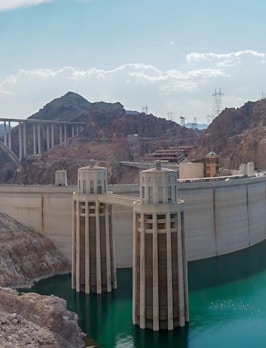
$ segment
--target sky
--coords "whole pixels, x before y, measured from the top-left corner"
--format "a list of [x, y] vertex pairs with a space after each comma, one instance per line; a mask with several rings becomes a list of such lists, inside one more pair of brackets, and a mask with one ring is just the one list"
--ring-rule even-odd
[[[266, 0], [225, 0], [221, 1], [207, 0], [0, 0], [0, 117], [26, 118], [35, 113], [51, 101], [71, 91], [79, 94], [91, 102], [103, 101], [108, 102], [121, 102], [126, 110], [146, 111], [155, 115], [178, 122], [184, 117], [186, 122], [208, 123], [215, 116], [214, 107], [219, 100], [220, 111], [226, 107], [241, 107], [246, 101], [255, 101], [266, 96], [266, 54], [265, 41], [266, 23], [265, 19], [266, 7]], [[221, 96], [214, 96], [216, 90]]]

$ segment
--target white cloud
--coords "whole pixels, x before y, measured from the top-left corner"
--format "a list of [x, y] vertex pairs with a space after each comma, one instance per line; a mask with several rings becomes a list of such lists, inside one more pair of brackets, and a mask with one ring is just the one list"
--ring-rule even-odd
[[215, 60], [231, 60], [243, 57], [244, 56], [250, 56], [262, 58], [266, 58], [266, 53], [263, 53], [251, 50], [243, 50], [245, 51], [240, 51], [227, 53], [223, 54], [217, 54], [212, 52], [206, 53], [201, 53], [193, 52], [187, 55], [187, 61], [191, 62], [195, 61], [199, 61], [210, 60], [208, 61]]
[[57, 70], [49, 69], [21, 70], [7, 77], [0, 84], [0, 114], [12, 117], [27, 117], [36, 112], [47, 103], [71, 90], [81, 95], [91, 102], [98, 101], [114, 102], [119, 101], [128, 109], [142, 110], [143, 105], [148, 105], [150, 112], [164, 118], [168, 112], [173, 112], [177, 122], [181, 114], [192, 121], [195, 116], [199, 121], [206, 122], [206, 115], [212, 113], [213, 96], [214, 89], [222, 88], [223, 94], [223, 105], [227, 107], [239, 107], [247, 101], [259, 99], [263, 90], [266, 91], [266, 73], [265, 68], [266, 54], [249, 50], [223, 54], [207, 53], [192, 53], [187, 56], [187, 65], [182, 69], [174, 69], [164, 70], [152, 65], [139, 63], [125, 64], [107, 70], [94, 67], [84, 70], [73, 67], [63, 67]]
[[27, 6], [38, 5], [44, 3], [51, 2], [54, 0], [0, 0], [0, 11], [4, 11], [11, 10], [21, 7]]

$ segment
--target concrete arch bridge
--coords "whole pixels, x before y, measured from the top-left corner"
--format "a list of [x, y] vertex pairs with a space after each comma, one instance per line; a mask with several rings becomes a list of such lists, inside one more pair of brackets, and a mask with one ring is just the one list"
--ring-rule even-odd
[[[3, 125], [3, 134], [0, 143], [0, 147], [8, 156], [13, 163], [19, 168], [22, 158], [28, 155], [39, 155], [44, 151], [46, 151], [52, 148], [56, 145], [66, 146], [68, 137], [69, 138], [79, 135], [85, 126], [85, 122], [58, 121], [50, 120], [28, 119], [4, 118], [0, 118], [0, 121]], [[13, 123], [17, 124], [17, 127], [12, 128]]]

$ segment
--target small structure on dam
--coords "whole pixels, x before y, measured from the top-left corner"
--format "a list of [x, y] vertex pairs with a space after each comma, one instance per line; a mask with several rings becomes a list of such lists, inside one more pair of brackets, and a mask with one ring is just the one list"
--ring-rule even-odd
[[177, 200], [177, 175], [175, 171], [161, 167], [160, 161], [156, 161], [156, 168], [142, 171], [140, 175], [140, 200], [134, 203], [133, 214], [134, 219], [133, 226], [133, 324], [156, 331], [161, 330], [171, 330], [179, 326], [184, 326], [189, 321], [188, 304], [187, 264], [185, 256], [184, 235], [184, 212], [183, 201]]
[[100, 203], [98, 199], [98, 195], [106, 194], [107, 180], [107, 172], [106, 168], [95, 166], [92, 159], [89, 166], [78, 169], [78, 192], [74, 192], [73, 197], [73, 214], [72, 237], [72, 288], [78, 292], [82, 291], [86, 293], [97, 293], [110, 292], [117, 287], [116, 272], [114, 256], [111, 214], [112, 208], [111, 204]]

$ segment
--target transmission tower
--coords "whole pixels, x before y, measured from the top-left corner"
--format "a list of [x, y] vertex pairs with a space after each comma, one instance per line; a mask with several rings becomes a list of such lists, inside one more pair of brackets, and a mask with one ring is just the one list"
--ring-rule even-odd
[[142, 111], [144, 114], [148, 114], [148, 106], [146, 105], [147, 106], [143, 106]]
[[215, 92], [211, 95], [214, 97], [213, 112], [213, 118], [214, 118], [219, 115], [222, 109], [222, 96], [223, 94], [220, 88], [217, 92], [215, 88]]
[[173, 113], [172, 112], [168, 112], [167, 115], [167, 119], [170, 121], [174, 120], [173, 119]]
[[207, 115], [207, 120], [208, 124], [210, 124], [214, 118], [218, 116], [222, 110], [222, 98], [223, 94], [220, 88], [217, 92], [216, 88], [213, 94], [212, 93], [213, 99], [213, 111], [211, 115]]
[[185, 125], [185, 117], [181, 116], [180, 117], [180, 123], [183, 128]]
[[192, 129], [196, 129], [197, 127], [197, 119], [198, 118], [194, 117], [194, 122], [192, 124]]

